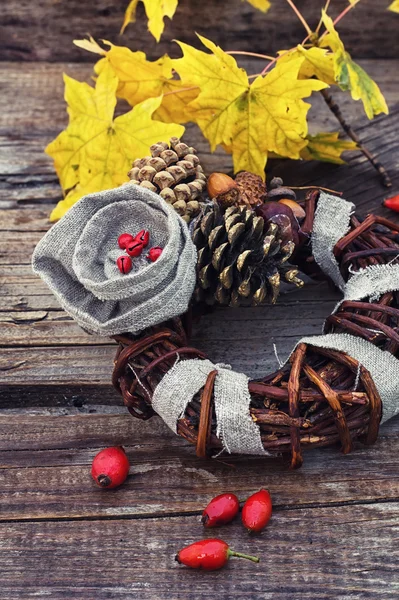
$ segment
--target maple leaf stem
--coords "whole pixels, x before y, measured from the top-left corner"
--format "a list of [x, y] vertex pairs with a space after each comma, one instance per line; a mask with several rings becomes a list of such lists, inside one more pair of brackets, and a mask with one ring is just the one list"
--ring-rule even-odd
[[357, 134], [345, 120], [339, 107], [327, 90], [324, 89], [320, 91], [328, 107], [337, 119], [345, 132], [354, 141], [355, 141], [359, 149], [370, 162], [379, 174], [383, 185], [386, 187], [392, 187], [392, 182], [389, 175], [382, 164], [380, 162], [361, 141]]
[[301, 13], [292, 0], [286, 0], [287, 2], [295, 13], [296, 15], [303, 25], [308, 34], [311, 35], [313, 33], [309, 25]]
[[199, 89], [199, 86], [193, 86], [191, 87], [181, 88], [179, 89], [170, 91], [163, 94], [164, 97], [167, 96], [184, 92], [189, 91], [196, 90], [194, 89]]
[[[316, 28], [315, 33], [318, 34], [322, 26], [323, 21], [323, 17], [321, 16], [318, 24]], [[326, 14], [328, 11], [328, 10], [331, 0], [326, 0], [326, 3], [323, 10]]]
[[[341, 21], [342, 18], [346, 16], [346, 14], [352, 10], [360, 1], [361, 0], [354, 0], [354, 2], [348, 5], [336, 18], [333, 22], [334, 26]], [[319, 41], [328, 33], [327, 30], [320, 36]]]
[[241, 55], [255, 57], [264, 59], [269, 60], [274, 60], [275, 57], [268, 55], [258, 53], [243, 51], [226, 51], [226, 54], [235, 55]]
[[248, 79], [253, 79], [255, 78], [263, 75], [262, 71], [261, 73], [259, 73], [248, 75]]

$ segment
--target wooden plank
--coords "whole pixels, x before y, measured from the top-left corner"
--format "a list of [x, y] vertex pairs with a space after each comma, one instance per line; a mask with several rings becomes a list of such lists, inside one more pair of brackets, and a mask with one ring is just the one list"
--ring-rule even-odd
[[89, 335], [74, 321], [59, 310], [54, 311], [41, 310], [37, 311], [20, 311], [0, 313], [0, 341], [10, 346], [53, 346], [61, 344], [72, 345], [84, 345], [88, 346], [105, 344], [110, 346], [111, 340], [107, 337], [103, 337], [95, 335]]
[[[354, 452], [344, 457], [336, 447], [307, 452], [303, 469], [293, 472], [288, 469], [288, 462], [278, 458], [234, 457], [225, 455], [209, 460], [198, 460], [193, 446], [172, 433], [159, 418], [142, 423], [126, 413], [122, 415], [81, 415], [58, 417], [39, 415], [0, 415], [0, 520], [10, 520], [124, 516], [137, 517], [200, 512], [212, 496], [232, 489], [243, 499], [262, 485], [269, 489], [278, 507], [368, 502], [374, 500], [399, 499], [399, 475], [394, 462], [399, 450], [399, 422], [394, 420], [383, 427], [377, 443], [369, 449], [358, 444]], [[131, 475], [122, 488], [110, 494], [96, 488], [90, 477], [90, 464], [95, 455], [103, 446], [123, 444], [131, 461]]]
[[[166, 28], [160, 44], [156, 44], [155, 40], [147, 31], [143, 7], [139, 3], [137, 24], [129, 26], [124, 36], [119, 34], [128, 0], [115, 0], [111, 3], [104, 0], [99, 0], [94, 4], [70, 0], [65, 3], [55, 3], [50, 0], [38, 0], [34, 3], [21, 4], [16, 0], [9, 0], [4, 6], [0, 31], [0, 60], [39, 61], [91, 61], [92, 57], [73, 46], [72, 39], [86, 37], [88, 30], [97, 39], [108, 39], [114, 43], [130, 45], [134, 49], [144, 50], [154, 59], [166, 52], [176, 56], [178, 51], [172, 40], [177, 39], [199, 46], [195, 31], [199, 32], [225, 48], [255, 51], [268, 54], [294, 46], [303, 40], [305, 31], [293, 12], [286, 3], [275, 0], [266, 17], [248, 4], [236, 0], [224, 2], [186, 0], [180, 3], [172, 23], [166, 18]], [[349, 51], [358, 57], [399, 57], [396, 17], [386, 10], [388, 3], [365, 0], [340, 23], [339, 29]], [[319, 0], [300, 0], [297, 4], [312, 27], [316, 27], [324, 1]], [[346, 5], [346, 0], [335, 0], [329, 13], [335, 17]]]
[[[232, 558], [228, 567], [219, 572], [209, 573], [185, 570], [174, 561], [175, 554], [181, 547], [202, 537], [204, 533], [197, 517], [79, 522], [5, 523], [0, 526], [0, 555], [2, 567], [2, 599], [7, 600], [24, 600], [49, 597], [53, 600], [99, 600], [136, 598], [142, 600], [210, 600], [215, 598], [253, 600], [286, 600], [290, 598], [309, 600], [392, 600], [398, 596], [397, 570], [398, 558], [396, 533], [399, 514], [399, 503], [389, 503], [341, 508], [310, 508], [302, 510], [275, 511], [266, 531], [258, 537], [248, 537], [238, 520], [220, 532], [236, 550], [259, 555], [261, 562], [257, 564]], [[205, 532], [205, 537], [212, 537], [216, 532]]]
[[[276, 370], [277, 363], [273, 348], [274, 342], [282, 359], [286, 357], [299, 337], [319, 333], [325, 318], [331, 311], [339, 296], [329, 291], [327, 284], [311, 286], [298, 292], [281, 298], [281, 303], [275, 306], [241, 309], [236, 311], [220, 310], [206, 317], [195, 327], [192, 343], [208, 353], [212, 360], [229, 363], [255, 377]], [[68, 386], [98, 384], [109, 385], [116, 345], [107, 338], [101, 338], [102, 346], [96, 343], [97, 337], [80, 333], [73, 321], [45, 321], [31, 322], [28, 325], [0, 322], [0, 341], [4, 347], [0, 355], [0, 385], [7, 386], [17, 385], [34, 386], [62, 384]], [[53, 340], [62, 338], [63, 346], [54, 345]], [[295, 313], [295, 324], [286, 315]], [[74, 336], [71, 341], [67, 336], [73, 332]], [[0, 313], [1, 319], [8, 313]], [[77, 346], [76, 341], [85, 345]]]
[[[310, 284], [311, 289], [303, 291], [298, 296], [292, 293], [281, 297], [281, 303], [275, 307], [263, 307], [258, 310], [249, 308], [238, 311], [219, 311], [203, 319], [196, 331], [194, 342], [202, 346], [207, 340], [217, 343], [221, 341], [234, 341], [240, 338], [243, 344], [251, 340], [263, 340], [265, 335], [275, 334], [278, 338], [292, 337], [292, 321], [287, 319], [287, 311], [297, 307], [301, 315], [296, 331], [296, 336], [308, 335], [314, 332], [320, 332], [322, 322], [332, 309], [338, 298], [337, 294], [329, 291], [327, 285], [317, 286]], [[0, 340], [3, 345], [12, 346], [26, 346], [87, 345], [112, 344], [110, 338], [87, 334], [69, 317], [59, 310], [28, 310], [6, 310], [0, 313]], [[269, 322], [272, 313], [273, 321]], [[4, 297], [6, 303], [9, 298]]]

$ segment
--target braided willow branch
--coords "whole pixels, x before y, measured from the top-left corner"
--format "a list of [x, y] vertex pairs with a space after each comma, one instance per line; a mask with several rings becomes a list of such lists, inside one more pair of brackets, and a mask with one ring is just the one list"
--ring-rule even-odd
[[[250, 414], [260, 428], [263, 447], [271, 454], [291, 454], [291, 468], [301, 467], [302, 453], [307, 448], [329, 446], [339, 442], [344, 453], [351, 452], [355, 439], [370, 445], [377, 439], [382, 410], [381, 399], [369, 372], [354, 359], [344, 353], [301, 343], [292, 354], [289, 362], [276, 372], [261, 379], [248, 382], [251, 397]], [[142, 419], [149, 419], [154, 413], [151, 404], [152, 394], [162, 378], [173, 365], [177, 358], [205, 358], [204, 354], [188, 345], [189, 322], [176, 319], [148, 330], [136, 339], [128, 335], [114, 337], [119, 344], [113, 376], [113, 384], [120, 393], [131, 414]], [[326, 319], [326, 332], [345, 332], [358, 336], [395, 355], [399, 356], [399, 292], [391, 292], [382, 295], [378, 302], [343, 302], [338, 311]], [[399, 261], [399, 227], [384, 218], [370, 215], [362, 222], [353, 215], [349, 233], [336, 244], [334, 251], [345, 281], [350, 277], [349, 266], [356, 270], [367, 266]], [[213, 393], [216, 372], [212, 370], [202, 391], [190, 402], [184, 416], [178, 421], [177, 432], [197, 447], [197, 456], [206, 457], [222, 449], [221, 441], [217, 438]], [[308, 194], [305, 205], [306, 215], [301, 232], [301, 243], [296, 255], [296, 261], [302, 269], [319, 277], [321, 273], [311, 256], [308, 241], [312, 228], [318, 193], [313, 191]]]

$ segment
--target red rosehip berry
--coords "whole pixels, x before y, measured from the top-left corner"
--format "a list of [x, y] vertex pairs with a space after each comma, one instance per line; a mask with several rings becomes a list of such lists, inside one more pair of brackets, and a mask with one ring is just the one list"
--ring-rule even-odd
[[210, 528], [220, 526], [228, 523], [234, 519], [239, 510], [239, 501], [236, 495], [229, 493], [224, 493], [213, 498], [203, 512], [201, 521], [205, 527]]
[[126, 233], [122, 233], [118, 238], [118, 242], [119, 248], [124, 249], [126, 249], [126, 246], [131, 243], [134, 239], [134, 237], [130, 234]]
[[392, 197], [383, 200], [383, 206], [392, 210], [396, 212], [399, 212], [399, 194]]
[[214, 539], [207, 539], [196, 542], [182, 549], [175, 557], [176, 561], [188, 567], [202, 569], [210, 571], [219, 569], [226, 565], [231, 556], [245, 558], [254, 562], [259, 562], [260, 558], [236, 552], [230, 549], [227, 543], [219, 539]]
[[272, 514], [272, 502], [270, 494], [267, 490], [261, 489], [260, 491], [250, 496], [245, 503], [242, 512], [242, 522], [249, 532], [259, 532], [266, 526], [270, 519]]
[[148, 231], [143, 229], [135, 236], [135, 239], [143, 244], [143, 247], [147, 247], [149, 242], [150, 234]]
[[159, 247], [154, 247], [150, 249], [148, 254], [147, 257], [150, 261], [155, 262], [161, 255], [163, 251], [163, 249]]
[[116, 262], [117, 266], [121, 273], [125, 274], [129, 273], [132, 268], [132, 261], [130, 257], [125, 255], [121, 255], [123, 256], [119, 256]]
[[131, 243], [127, 245], [126, 250], [127, 254], [132, 257], [137, 257], [141, 255], [143, 250], [143, 244], [140, 242], [134, 239]]
[[119, 446], [120, 447], [109, 447], [99, 452], [95, 457], [92, 464], [91, 474], [94, 480], [100, 487], [109, 489], [118, 487], [125, 481], [129, 473], [129, 461], [123, 448]]

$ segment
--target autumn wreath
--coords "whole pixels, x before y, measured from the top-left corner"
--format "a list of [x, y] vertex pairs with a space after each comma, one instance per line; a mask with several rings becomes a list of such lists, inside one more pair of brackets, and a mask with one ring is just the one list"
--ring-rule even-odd
[[[301, 466], [303, 449], [341, 443], [343, 452], [350, 452], [355, 439], [371, 444], [376, 440], [381, 417], [386, 420], [399, 411], [399, 327], [399, 227], [383, 218], [371, 215], [362, 221], [355, 216], [353, 204], [320, 189], [310, 189], [302, 200], [278, 178], [271, 181], [268, 190], [259, 176], [242, 171], [235, 179], [216, 172], [206, 180], [194, 149], [174, 137], [170, 142], [154, 144], [150, 157], [136, 160], [130, 173], [131, 182], [115, 189], [85, 196], [43, 237], [33, 256], [33, 269], [45, 280], [67, 312], [87, 331], [112, 336], [119, 344], [112, 381], [132, 415], [146, 420], [157, 412], [172, 429], [196, 445], [198, 457], [222, 452], [263, 455], [291, 453], [291, 467]], [[275, 373], [251, 382], [245, 374], [235, 372], [229, 365], [215, 364], [189, 343], [191, 316], [199, 317], [209, 305], [235, 306], [276, 302], [281, 285], [302, 286], [301, 272], [331, 280], [343, 293], [343, 300], [326, 320], [323, 335], [300, 339], [286, 363]]]

